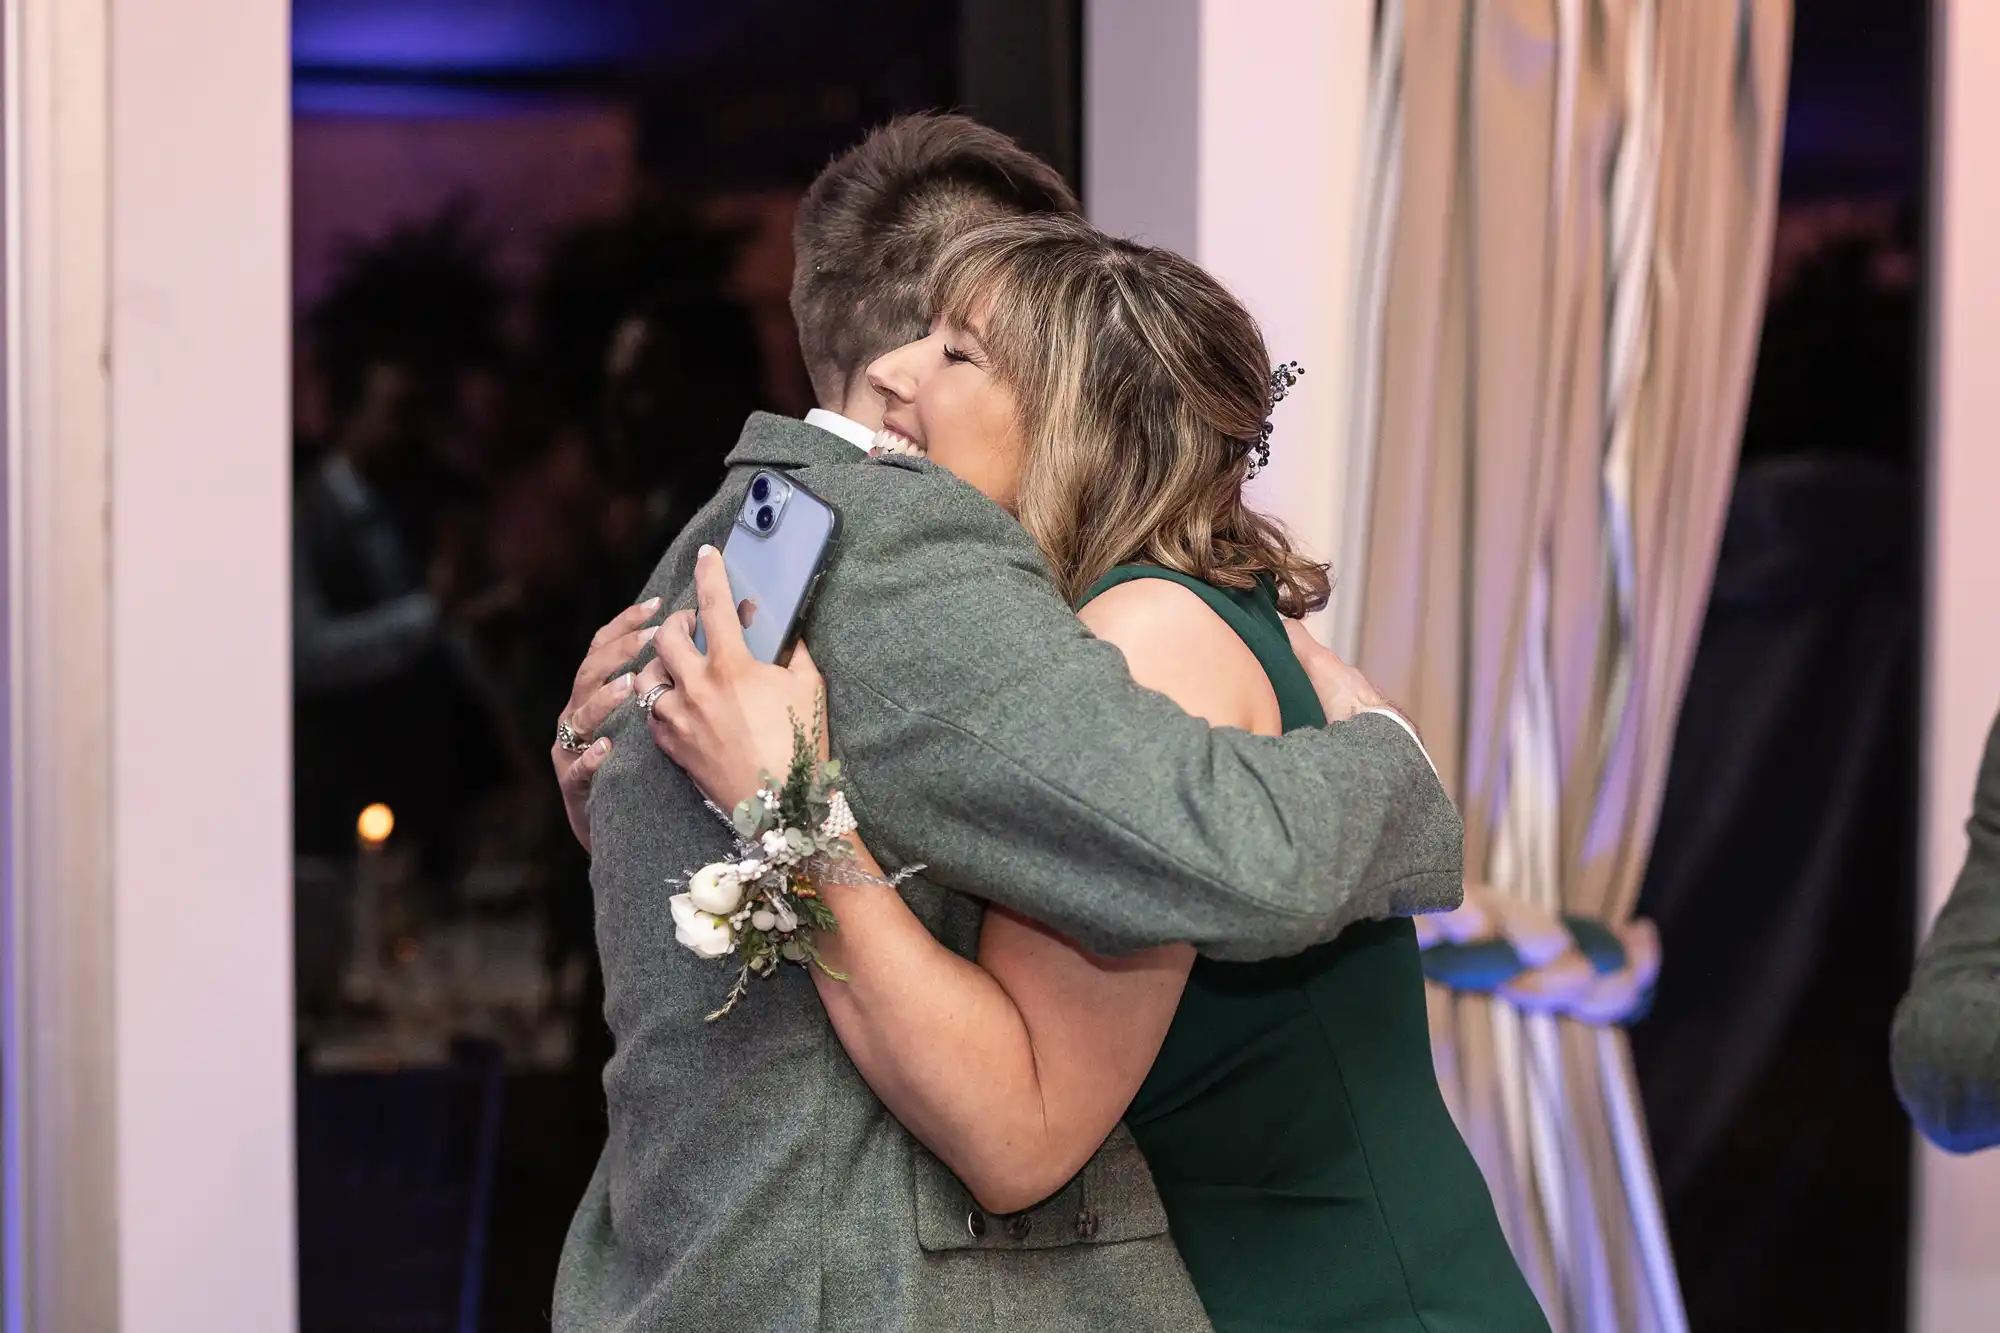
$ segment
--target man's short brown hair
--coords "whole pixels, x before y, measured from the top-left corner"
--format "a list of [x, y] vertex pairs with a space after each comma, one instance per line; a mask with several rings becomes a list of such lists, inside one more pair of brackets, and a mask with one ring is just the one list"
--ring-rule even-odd
[[925, 307], [925, 280], [932, 262], [947, 242], [978, 223], [1021, 214], [1079, 212], [1078, 200], [1058, 172], [1005, 135], [960, 115], [916, 114], [892, 120], [828, 165], [799, 204], [794, 227], [795, 269], [790, 301], [806, 365], [821, 404], [836, 407], [874, 357], [923, 335], [930, 313]]

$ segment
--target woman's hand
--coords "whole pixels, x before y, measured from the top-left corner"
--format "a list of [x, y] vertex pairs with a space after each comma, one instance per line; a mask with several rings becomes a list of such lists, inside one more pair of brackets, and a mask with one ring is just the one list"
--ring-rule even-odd
[[[794, 725], [812, 729], [824, 684], [803, 642], [797, 645], [787, 667], [757, 662], [744, 643], [735, 600], [719, 552], [705, 545], [697, 555], [695, 578], [700, 621], [705, 628], [706, 655], [693, 644], [695, 612], [681, 612], [669, 618], [654, 635], [657, 657], [640, 672], [635, 687], [640, 701], [652, 696], [648, 727], [661, 750], [683, 768], [709, 799], [726, 812], [757, 791], [765, 772], [781, 782], [794, 756]], [[824, 725], [816, 738], [822, 757], [827, 752]]]
[[612, 674], [636, 657], [654, 632], [644, 625], [658, 609], [661, 601], [656, 597], [629, 608], [600, 629], [592, 639], [590, 650], [574, 677], [572, 695], [559, 719], [558, 739], [549, 750], [572, 831], [587, 853], [591, 848], [587, 806], [590, 786], [612, 747], [608, 738], [595, 738], [595, 734], [616, 707], [632, 697], [634, 678], [629, 674]]
[[1318, 641], [1300, 620], [1286, 619], [1285, 626], [1293, 650], [1314, 688], [1329, 724], [1349, 720], [1365, 709], [1390, 707], [1389, 702], [1359, 669], [1345, 662]]

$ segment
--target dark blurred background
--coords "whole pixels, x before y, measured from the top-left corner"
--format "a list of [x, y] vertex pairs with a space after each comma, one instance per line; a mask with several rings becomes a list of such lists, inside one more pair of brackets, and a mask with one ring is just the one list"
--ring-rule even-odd
[[793, 205], [825, 161], [898, 111], [962, 107], [1015, 134], [1074, 175], [1079, 155], [1079, 1], [782, 0], [295, 0], [294, 11], [295, 572], [301, 1302], [305, 1329], [544, 1329], [559, 1246], [603, 1140], [603, 1029], [585, 859], [570, 836], [547, 762], [553, 727], [592, 631], [630, 601], [673, 534], [720, 480], [722, 458], [753, 408], [799, 414], [812, 404], [788, 308]]
[[1667, 793], [1639, 910], [1659, 921], [1665, 962], [1651, 1016], [1632, 1029], [1633, 1048], [1691, 1326], [1702, 1333], [1805, 1328], [1890, 1333], [1906, 1327], [1912, 1137], [1888, 1080], [1888, 1030], [1908, 976], [1917, 908], [1916, 853], [1925, 473], [1923, 404], [1930, 6], [1902, 0], [1798, 0], [1780, 207], [1765, 325], [1714, 588], [1677, 733]]
[[[682, 521], [710, 493], [745, 414], [812, 405], [787, 307], [793, 204], [824, 161], [897, 111], [960, 106], [1014, 134], [1078, 178], [1082, 0], [295, 0], [294, 242], [297, 327], [295, 554], [301, 1297], [304, 1329], [545, 1329], [556, 1255], [603, 1138], [602, 1028], [585, 860], [567, 830], [545, 754], [590, 633], [628, 601]], [[1918, 700], [1927, 7], [1901, 0], [1800, 0], [1771, 301], [1713, 599], [1688, 694], [1642, 911], [1659, 920], [1668, 963], [1634, 1048], [1694, 1329], [1902, 1328], [1908, 1227], [1909, 1134], [1886, 1082], [1886, 1031], [1911, 947]], [[387, 838], [357, 836], [361, 811], [379, 803], [394, 819]]]

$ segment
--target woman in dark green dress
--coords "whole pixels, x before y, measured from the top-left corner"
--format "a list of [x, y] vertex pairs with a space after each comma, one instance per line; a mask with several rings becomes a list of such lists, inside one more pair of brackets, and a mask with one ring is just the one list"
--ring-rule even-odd
[[[1176, 1241], [1217, 1329], [1406, 1329], [1442, 1333], [1545, 1328], [1542, 1316], [1500, 1236], [1485, 1185], [1443, 1103], [1431, 1063], [1422, 973], [1412, 924], [1402, 919], [1352, 925], [1334, 941], [1287, 960], [1237, 965], [1197, 958], [1164, 1043], [1126, 1116], [1156, 1178]], [[1098, 582], [1092, 596], [1136, 578], [1170, 579], [1189, 588], [1248, 645], [1271, 681], [1286, 729], [1325, 724], [1322, 708], [1291, 647], [1269, 583], [1242, 590], [1219, 588], [1158, 567], [1120, 565]]]
[[[837, 1034], [884, 1104], [961, 1178], [988, 1212], [1015, 1213], [1056, 1192], [1124, 1119], [1146, 1156], [1200, 1299], [1221, 1333], [1293, 1330], [1399, 1333], [1528, 1333], [1548, 1327], [1506, 1247], [1486, 1186], [1442, 1103], [1431, 1064], [1422, 977], [1409, 921], [1367, 922], [1292, 960], [1220, 965], [1175, 945], [1119, 960], [1096, 957], [1037, 923], [989, 908], [976, 961], [945, 950], [887, 886], [855, 881], [880, 871], [857, 840], [860, 877], [821, 886], [841, 928], [819, 940], [826, 962], [848, 980], [814, 976]], [[869, 372], [887, 404], [883, 445], [920, 451], [1012, 512], [1035, 538], [1088, 630], [1122, 650], [1135, 679], [1210, 722], [1268, 734], [1328, 721], [1289, 643], [1283, 620], [1325, 605], [1328, 574], [1243, 503], [1242, 485], [1268, 455], [1268, 416], [1277, 384], [1253, 320], [1207, 273], [1172, 254], [1109, 239], [1075, 220], [1035, 217], [981, 226], [948, 249], [932, 282], [936, 320], [928, 337], [881, 358]], [[806, 712], [818, 697], [818, 675], [798, 663], [784, 675]], [[754, 738], [760, 754], [789, 749], [788, 735]]]

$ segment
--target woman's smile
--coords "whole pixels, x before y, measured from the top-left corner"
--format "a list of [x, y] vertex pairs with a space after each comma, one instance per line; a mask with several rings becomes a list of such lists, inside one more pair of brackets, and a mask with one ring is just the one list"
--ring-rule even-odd
[[885, 416], [883, 426], [875, 437], [874, 450], [880, 452], [922, 455], [926, 449], [916, 432]]

